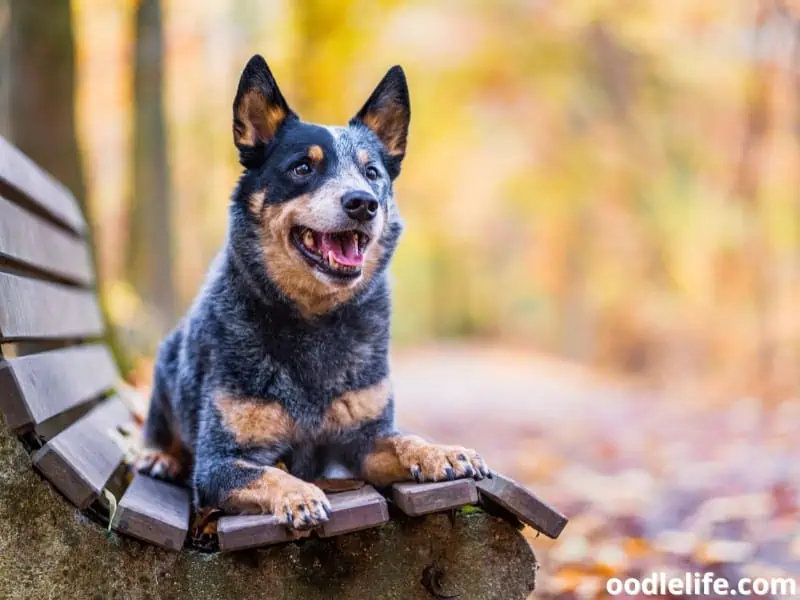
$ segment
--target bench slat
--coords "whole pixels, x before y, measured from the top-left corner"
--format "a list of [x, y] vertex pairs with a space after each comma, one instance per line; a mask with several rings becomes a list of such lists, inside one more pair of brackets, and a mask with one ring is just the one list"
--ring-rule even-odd
[[112, 398], [95, 408], [83, 418], [64, 430], [33, 455], [33, 464], [54, 486], [76, 506], [82, 509], [86, 508], [101, 494], [104, 487], [123, 459], [123, 451], [107, 433], [109, 429], [128, 424], [131, 415], [119, 398]]
[[77, 289], [67, 286], [39, 281], [5, 273], [0, 274], [0, 342], [55, 339], [83, 339], [100, 337], [103, 333], [103, 324], [96, 298], [92, 291]]
[[42, 270], [58, 277], [81, 285], [90, 286], [93, 281], [92, 265], [87, 245], [80, 239], [48, 223], [42, 219], [0, 196], [0, 257]]
[[121, 499], [114, 519], [115, 523], [114, 528], [120, 532], [171, 550], [181, 550], [188, 532], [190, 515], [190, 495], [188, 490], [165, 482], [137, 474]]
[[474, 481], [470, 479], [461, 479], [459, 480], [430, 483], [399, 483], [392, 486], [392, 498], [395, 504], [406, 514], [410, 516], [417, 516], [435, 512], [458, 508], [465, 505], [478, 503], [478, 493]]
[[310, 531], [300, 532], [293, 532], [283, 525], [271, 514], [262, 515], [233, 515], [221, 517], [217, 524], [217, 530], [220, 550], [224, 552], [246, 549], [292, 541], [310, 535]]
[[24, 195], [40, 209], [54, 219], [77, 233], [82, 234], [86, 232], [86, 225], [77, 202], [71, 192], [63, 185], [41, 169], [26, 156], [0, 135], [0, 182]]
[[[387, 522], [389, 517], [386, 501], [372, 486], [365, 486], [361, 489], [327, 495], [331, 504], [332, 514], [329, 521], [317, 530], [319, 537], [330, 537], [377, 526]], [[293, 532], [280, 524], [273, 515], [240, 515], [224, 516], [219, 519], [217, 526], [220, 550], [225, 551], [233, 551], [291, 541], [308, 536], [311, 532]]]
[[566, 517], [542, 501], [531, 492], [510, 478], [495, 473], [491, 479], [487, 478], [477, 483], [480, 498], [482, 503], [489, 504], [495, 503], [513, 514], [522, 522], [553, 539], [558, 537], [568, 522]]
[[101, 343], [68, 348], [15, 358], [0, 366], [0, 405], [10, 429], [19, 430], [38, 425], [51, 418], [83, 403], [98, 397], [105, 391], [113, 387], [118, 379], [118, 372], [108, 349]]
[[319, 531], [320, 537], [326, 538], [374, 527], [384, 524], [389, 520], [388, 507], [385, 499], [371, 486], [367, 485], [360, 489], [328, 495], [331, 506], [332, 514], [328, 522], [324, 523]]

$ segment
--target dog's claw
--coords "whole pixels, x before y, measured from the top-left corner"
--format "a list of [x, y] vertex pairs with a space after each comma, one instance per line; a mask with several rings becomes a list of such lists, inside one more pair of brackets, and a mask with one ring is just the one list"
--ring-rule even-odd
[[407, 457], [403, 461], [409, 470], [411, 478], [417, 483], [443, 481], [451, 481], [463, 478], [483, 479], [488, 474], [488, 468], [483, 460], [475, 451], [461, 447], [447, 446], [432, 444], [420, 444], [420, 447], [414, 447]]

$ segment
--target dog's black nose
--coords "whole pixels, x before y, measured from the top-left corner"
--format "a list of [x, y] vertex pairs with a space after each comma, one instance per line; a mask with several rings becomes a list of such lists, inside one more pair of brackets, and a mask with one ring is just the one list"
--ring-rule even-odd
[[365, 222], [371, 220], [377, 215], [379, 207], [379, 203], [372, 195], [367, 192], [361, 191], [352, 191], [345, 194], [341, 200], [343, 208], [347, 215], [353, 219], [361, 222]]

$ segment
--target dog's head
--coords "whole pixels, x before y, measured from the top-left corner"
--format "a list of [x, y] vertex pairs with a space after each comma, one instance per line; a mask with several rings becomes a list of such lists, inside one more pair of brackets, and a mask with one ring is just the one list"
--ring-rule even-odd
[[234, 232], [258, 244], [259, 264], [271, 282], [307, 316], [317, 316], [350, 300], [381, 273], [393, 252], [401, 227], [393, 196], [393, 181], [398, 175], [405, 152], [410, 113], [408, 89], [402, 68], [392, 67], [348, 126], [328, 127], [305, 123], [290, 109], [263, 57], [254, 55], [243, 71], [234, 103], [233, 135], [245, 171], [234, 200]]

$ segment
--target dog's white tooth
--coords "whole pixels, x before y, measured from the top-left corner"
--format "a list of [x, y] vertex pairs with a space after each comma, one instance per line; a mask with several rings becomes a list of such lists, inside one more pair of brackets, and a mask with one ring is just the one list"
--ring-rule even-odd
[[303, 241], [304, 245], [308, 248], [313, 249], [315, 245], [315, 241], [313, 233], [307, 229], [304, 234]]
[[333, 252], [334, 251], [329, 251], [328, 254], [328, 261], [330, 266], [332, 267], [336, 267], [337, 263], [334, 257]]

